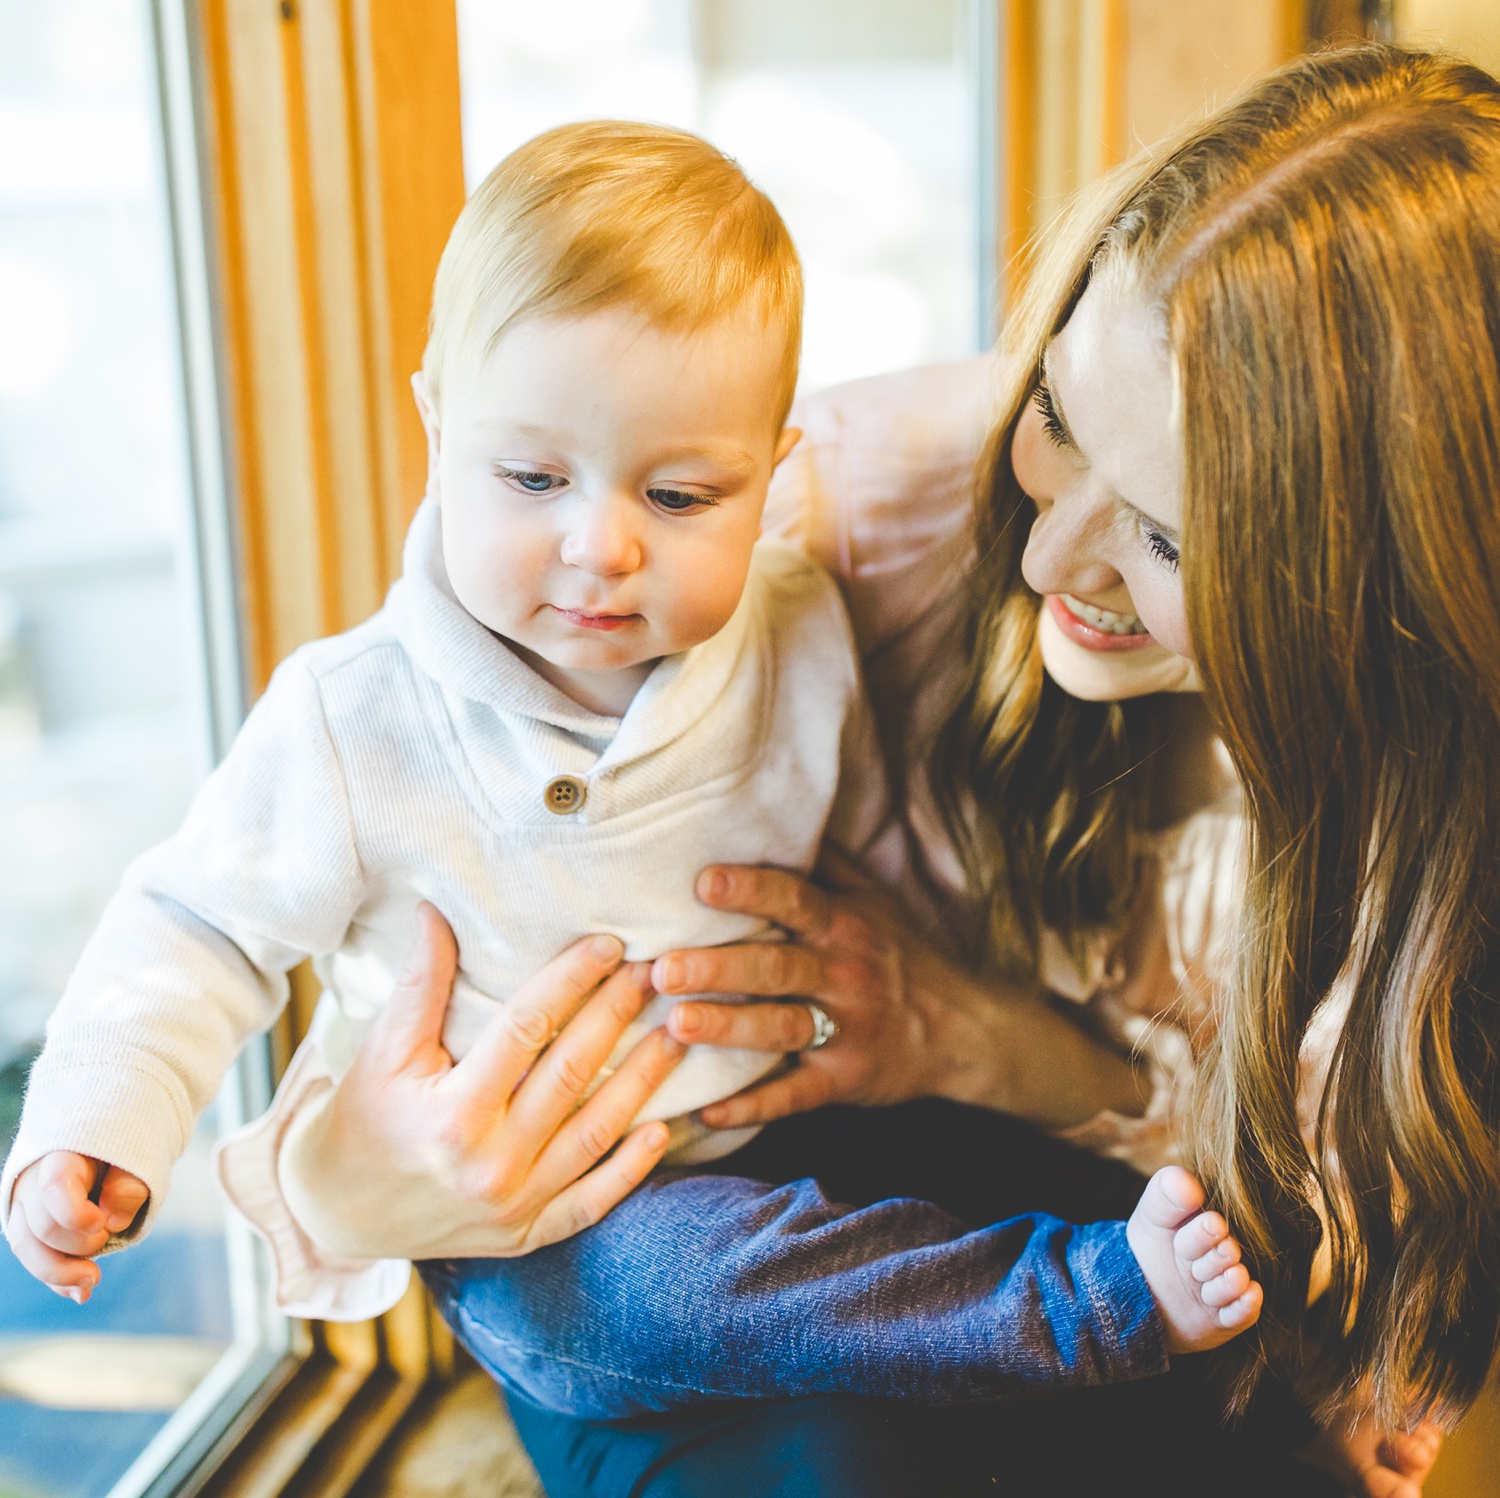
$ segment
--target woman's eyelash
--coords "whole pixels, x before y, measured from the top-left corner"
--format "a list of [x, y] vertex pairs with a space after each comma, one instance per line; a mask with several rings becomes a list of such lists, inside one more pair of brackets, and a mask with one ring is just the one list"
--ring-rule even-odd
[[1176, 572], [1180, 564], [1180, 548], [1164, 535], [1143, 520], [1140, 524], [1141, 534], [1147, 548], [1157, 559], [1171, 571]]
[[1049, 387], [1044, 378], [1038, 382], [1033, 393], [1033, 401], [1042, 419], [1043, 428], [1049, 440], [1059, 447], [1072, 448], [1072, 442], [1057, 410]]

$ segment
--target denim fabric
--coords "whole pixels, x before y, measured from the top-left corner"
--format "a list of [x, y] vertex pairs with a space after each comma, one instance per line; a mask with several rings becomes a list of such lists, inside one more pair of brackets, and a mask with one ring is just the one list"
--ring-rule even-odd
[[1027, 1390], [1111, 1383], [1166, 1371], [1163, 1331], [1152, 1297], [1117, 1220], [1080, 1227], [1036, 1213], [973, 1232], [931, 1204], [893, 1199], [854, 1212], [831, 1203], [810, 1179], [778, 1187], [736, 1177], [664, 1172], [623, 1203], [602, 1224], [565, 1242], [520, 1259], [433, 1261], [422, 1269], [440, 1307], [469, 1351], [510, 1392], [543, 1409], [600, 1420], [732, 1399], [846, 1393], [945, 1404], [1000, 1398]]
[[614, 1422], [577, 1420], [509, 1400], [510, 1411], [549, 1498], [938, 1498], [1202, 1498], [1344, 1498], [1344, 1484], [1289, 1457], [1282, 1445], [1245, 1426], [1224, 1427], [1221, 1400], [1187, 1359], [1166, 1376], [997, 1404], [937, 1408], [896, 1401], [827, 1396], [720, 1404]]

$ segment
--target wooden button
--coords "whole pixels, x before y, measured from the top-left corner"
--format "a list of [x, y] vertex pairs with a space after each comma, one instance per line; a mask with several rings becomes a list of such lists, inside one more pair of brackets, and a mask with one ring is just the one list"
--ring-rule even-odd
[[582, 807], [586, 798], [587, 790], [584, 782], [572, 776], [559, 776], [548, 783], [543, 794], [544, 806], [556, 815], [570, 815]]

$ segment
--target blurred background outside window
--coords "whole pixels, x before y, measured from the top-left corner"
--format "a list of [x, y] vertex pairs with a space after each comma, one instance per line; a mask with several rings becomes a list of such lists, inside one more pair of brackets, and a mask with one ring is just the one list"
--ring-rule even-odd
[[[26, 1073], [53, 1003], [128, 861], [173, 831], [212, 760], [171, 235], [149, 0], [0, 0], [0, 851], [0, 1127], [9, 1146]], [[85, 1311], [51, 1293], [0, 1251], [0, 1494], [5, 1498], [70, 1498], [107, 1492], [217, 1363], [234, 1337], [231, 1253], [207, 1162], [215, 1131], [210, 1115], [176, 1171], [170, 1197], [148, 1242], [105, 1261], [103, 1283]]]
[[644, 119], [693, 130], [736, 157], [782, 212], [802, 258], [806, 277], [806, 317], [801, 389], [810, 390], [865, 375], [973, 353], [988, 344], [988, 287], [980, 274], [979, 115], [984, 88], [976, 66], [975, 18], [985, 8], [959, 0], [489, 0], [458, 0], [465, 173], [471, 190], [506, 153], [557, 123], [593, 117]]

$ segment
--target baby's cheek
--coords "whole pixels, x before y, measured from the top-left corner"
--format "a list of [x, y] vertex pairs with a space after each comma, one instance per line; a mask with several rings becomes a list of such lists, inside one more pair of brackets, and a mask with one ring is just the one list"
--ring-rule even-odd
[[745, 546], [743, 560], [726, 547], [707, 549], [678, 570], [675, 584], [663, 591], [657, 625], [671, 636], [671, 650], [689, 649], [718, 633], [732, 616], [743, 594], [749, 570], [749, 546]]

